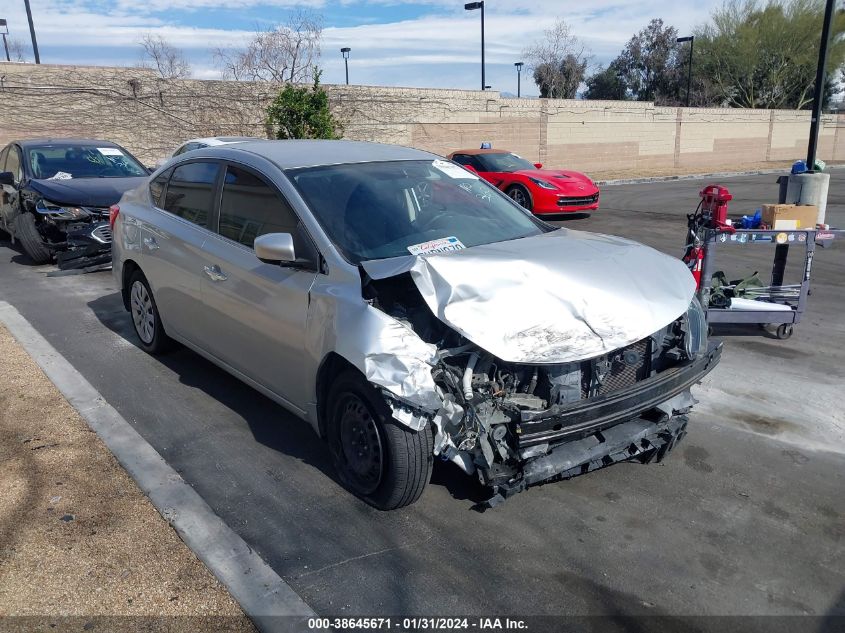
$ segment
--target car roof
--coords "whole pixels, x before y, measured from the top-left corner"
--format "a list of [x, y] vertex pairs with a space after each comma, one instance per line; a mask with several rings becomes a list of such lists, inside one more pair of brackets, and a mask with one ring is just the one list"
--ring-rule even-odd
[[220, 137], [207, 137], [191, 139], [183, 142], [180, 146], [183, 146], [189, 143], [203, 143], [209, 145], [216, 145], [249, 141], [261, 140], [254, 137], [223, 136], [222, 136]]
[[282, 169], [286, 169], [354, 163], [411, 160], [433, 160], [443, 158], [433, 153], [401, 146], [369, 142], [345, 140], [268, 140], [264, 141], [253, 141], [195, 150], [184, 155], [198, 157], [210, 154], [223, 157], [232, 153], [249, 153], [268, 159]]
[[464, 154], [469, 155], [490, 154], [513, 153], [509, 150], [504, 149], [494, 149], [461, 149], [453, 151], [451, 154]]
[[42, 146], [56, 145], [60, 146], [65, 145], [90, 146], [95, 147], [121, 147], [112, 141], [93, 139], [71, 138], [35, 138], [33, 139], [27, 139], [12, 141], [25, 149]]

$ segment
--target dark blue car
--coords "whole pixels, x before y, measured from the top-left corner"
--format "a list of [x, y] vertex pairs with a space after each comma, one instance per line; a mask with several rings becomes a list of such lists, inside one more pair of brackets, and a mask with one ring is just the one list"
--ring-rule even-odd
[[74, 139], [34, 139], [12, 142], [0, 152], [0, 227], [20, 243], [27, 254], [36, 264], [44, 264], [56, 259], [61, 268], [81, 267], [109, 261], [111, 234], [108, 222], [109, 207], [118, 202], [124, 192], [138, 186], [149, 174], [148, 170], [124, 148], [110, 141]]

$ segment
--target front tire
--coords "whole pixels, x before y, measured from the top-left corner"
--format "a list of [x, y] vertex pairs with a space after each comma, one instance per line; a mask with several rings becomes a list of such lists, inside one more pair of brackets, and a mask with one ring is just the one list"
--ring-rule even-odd
[[505, 193], [510, 197], [518, 204], [529, 211], [533, 211], [533, 204], [530, 193], [524, 186], [516, 184], [518, 185], [513, 185], [508, 188]]
[[22, 246], [27, 255], [32, 259], [34, 263], [39, 265], [49, 263], [52, 259], [52, 254], [39, 233], [35, 224], [35, 218], [32, 213], [24, 212], [17, 216], [14, 221], [15, 231], [15, 237], [20, 240]]
[[129, 300], [132, 323], [139, 340], [139, 346], [148, 353], [155, 355], [168, 351], [172, 346], [172, 339], [166, 334], [162, 325], [160, 316], [148, 282], [140, 270], [136, 270], [131, 276], [129, 282]]
[[327, 404], [329, 446], [338, 475], [345, 488], [379, 510], [393, 510], [412, 504], [420, 497], [431, 476], [433, 460], [433, 440], [429, 426], [418, 432], [402, 425], [393, 419], [389, 408], [379, 393], [357, 371], [349, 370], [339, 375], [331, 387]]

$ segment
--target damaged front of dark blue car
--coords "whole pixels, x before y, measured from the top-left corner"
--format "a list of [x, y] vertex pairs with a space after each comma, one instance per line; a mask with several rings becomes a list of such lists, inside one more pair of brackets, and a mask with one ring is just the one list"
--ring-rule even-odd
[[43, 264], [55, 261], [60, 269], [86, 269], [110, 265], [112, 239], [109, 217], [109, 207], [118, 202], [123, 193], [144, 183], [149, 171], [124, 149], [108, 141], [72, 139], [35, 139], [12, 142], [0, 152], [0, 228], [9, 233], [35, 264]]

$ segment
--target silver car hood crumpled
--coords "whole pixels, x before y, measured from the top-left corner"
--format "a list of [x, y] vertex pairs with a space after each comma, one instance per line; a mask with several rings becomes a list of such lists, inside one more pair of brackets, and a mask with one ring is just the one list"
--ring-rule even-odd
[[484, 350], [509, 363], [558, 364], [590, 358], [619, 349], [651, 335], [685, 313], [695, 293], [695, 281], [684, 263], [649, 247], [618, 237], [560, 228], [541, 235], [475, 247], [442, 255], [413, 256], [361, 263], [373, 280], [409, 272], [427, 305], [438, 318]]

